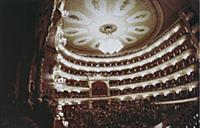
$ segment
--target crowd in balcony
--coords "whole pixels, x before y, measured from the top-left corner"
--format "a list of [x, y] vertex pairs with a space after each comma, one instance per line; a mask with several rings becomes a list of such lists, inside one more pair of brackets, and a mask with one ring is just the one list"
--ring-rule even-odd
[[57, 77], [55, 82], [57, 83], [64, 84], [67, 86], [83, 87], [88, 87], [88, 82], [86, 81], [78, 81], [71, 79], [67, 79], [59, 76]]
[[[185, 70], [185, 72], [187, 72], [191, 70], [186, 68], [190, 68], [190, 66], [198, 66], [197, 64], [198, 60], [196, 59], [195, 55], [191, 54], [193, 55], [188, 56], [187, 59], [182, 60], [178, 62], [173, 65], [167, 66], [166, 68], [153, 71], [152, 72], [152, 69], [150, 73], [143, 71], [145, 73], [143, 74], [139, 72], [138, 71], [137, 75], [133, 73], [134, 74], [128, 75], [116, 75], [115, 77], [113, 76], [107, 76], [108, 79], [110, 79], [110, 86], [122, 85], [127, 84], [143, 82], [145, 81], [152, 80], [160, 78], [163, 78], [169, 75], [180, 71]], [[77, 71], [75, 72], [78, 74], [81, 72]], [[87, 78], [82, 79], [86, 81], [87, 81]], [[81, 80], [81, 76], [79, 74], [80, 78]], [[117, 80], [118, 78], [119, 76], [119, 80]], [[174, 76], [172, 77], [177, 77], [175, 76]], [[176, 73], [175, 75], [177, 75]], [[63, 77], [65, 77], [64, 75]]]
[[197, 64], [197, 59], [193, 56], [189, 56], [188, 59], [180, 61], [174, 65], [171, 65], [162, 70], [161, 69], [157, 71], [154, 73], [152, 73], [142, 76], [135, 77], [131, 79], [117, 80], [110, 81], [110, 86], [122, 85], [126, 84], [137, 83], [141, 82], [155, 79], [167, 76], [167, 75], [178, 72], [178, 71], [183, 70], [189, 66], [195, 64]]
[[[154, 79], [161, 78], [159, 77], [163, 78], [168, 75], [176, 72], [182, 69], [183, 70], [192, 64], [196, 64], [197, 60], [192, 54], [191, 56], [189, 56], [187, 60], [185, 60], [178, 62], [179, 63], [171, 66], [170, 66], [163, 70], [158, 71], [153, 74], [150, 74], [143, 76], [136, 77], [132, 79], [118, 80], [114, 81], [110, 81], [109, 86], [110, 84], [110, 92], [111, 96], [118, 95], [130, 94], [143, 92], [159, 90], [175, 87], [190, 83], [198, 80], [198, 72], [196, 71], [195, 70], [190, 72], [186, 71], [184, 72], [186, 73], [178, 76], [175, 74], [177, 76], [171, 77], [170, 78], [170, 79], [165, 80], [156, 82], [154, 83], [148, 83], [149, 80], [150, 81]], [[86, 87], [88, 87], [88, 85], [87, 81], [78, 81], [67, 79], [63, 79], [63, 81], [65, 85], [64, 86]], [[88, 97], [88, 94], [82, 93], [80, 95], [80, 91], [71, 93], [72, 90], [69, 90], [67, 95], [70, 95], [66, 97], [68, 97], [75, 98], [73, 97], [79, 98]], [[145, 84], [145, 86], [141, 85], [138, 85], [135, 87], [130, 86], [129, 88], [124, 87], [125, 89], [120, 90], [120, 88], [124, 86], [124, 85], [128, 85], [140, 83], [143, 82], [143, 84]], [[117, 89], [119, 90], [114, 89], [113, 91], [112, 88], [113, 87], [119, 88]], [[146, 80], [147, 82], [145, 83], [144, 83]]]
[[198, 75], [198, 71], [195, 71], [193, 72], [189, 75], [187, 75], [187, 74], [176, 79], [172, 79], [165, 82], [161, 82], [157, 83], [154, 85], [151, 84], [143, 86], [140, 86], [132, 88], [124, 88], [123, 90], [117, 89], [119, 90], [114, 89], [110, 89], [110, 93], [112, 96], [117, 95], [131, 94], [136, 93], [152, 91], [154, 91], [170, 88], [186, 85], [186, 84], [191, 83], [197, 81], [198, 81], [199, 76]]
[[[199, 76], [198, 78], [198, 73], [196, 70], [188, 75], [187, 74], [180, 77], [176, 79], [172, 79], [165, 82], [161, 82], [154, 85], [149, 85], [143, 86], [145, 87], [140, 86], [133, 88], [126, 88], [122, 90], [117, 90], [110, 88], [106, 88], [109, 90], [110, 94], [110, 96], [128, 95], [130, 94], [141, 93], [155, 91], [163, 90], [176, 87], [182, 86], [186, 86], [191, 84], [192, 86], [197, 84], [198, 82], [197, 83]], [[59, 96], [57, 97], [70, 98], [86, 98], [90, 97], [89, 94], [89, 89], [86, 91], [80, 91], [82, 90], [77, 91], [71, 90], [69, 89], [63, 92], [58, 92], [55, 94]], [[182, 92], [187, 92], [183, 94], [189, 94], [187, 95], [193, 94], [197, 94], [197, 91], [196, 93], [192, 93], [195, 91], [191, 90], [187, 90], [185, 91], [181, 91], [180, 94], [182, 94]], [[167, 94], [167, 96], [169, 96], [176, 95], [176, 91], [175, 91], [172, 93]], [[95, 97], [102, 97], [107, 96], [109, 95], [99, 95]], [[107, 94], [107, 91], [106, 92]]]
[[198, 90], [199, 88], [197, 87], [192, 90], [191, 91], [187, 90], [182, 91], [178, 93], [175, 92], [167, 94], [166, 96], [162, 95], [159, 95], [154, 98], [154, 97], [150, 97], [152, 101], [154, 99], [154, 101], [160, 101], [158, 102], [162, 101], [177, 100], [187, 99], [196, 97], [200, 96], [197, 94], [199, 94], [199, 90]]
[[66, 91], [62, 92], [57, 92], [54, 94], [61, 98], [88, 98], [89, 96], [89, 92], [88, 91], [86, 92], [71, 92], [67, 91], [69, 92]]

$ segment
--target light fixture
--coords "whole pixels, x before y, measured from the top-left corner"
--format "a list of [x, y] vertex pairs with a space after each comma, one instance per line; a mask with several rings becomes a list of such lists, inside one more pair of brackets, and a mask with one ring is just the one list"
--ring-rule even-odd
[[119, 87], [120, 91], [123, 91], [124, 89], [124, 87]]
[[58, 115], [60, 115], [62, 118], [64, 115], [64, 113], [63, 112], [59, 112]]
[[182, 89], [178, 89], [177, 91], [176, 89], [176, 94], [179, 94], [181, 90]]
[[63, 58], [61, 54], [59, 54], [61, 53], [57, 54], [57, 58], [56, 58], [59, 63]]
[[67, 92], [70, 93], [71, 93], [71, 90], [68, 89]]
[[67, 43], [67, 39], [63, 37], [62, 37], [60, 41], [60, 42], [64, 47]]
[[68, 127], [69, 126], [69, 122], [67, 121], [62, 121], [62, 123], [64, 127]]
[[69, 13], [67, 10], [63, 10], [61, 11], [62, 17], [67, 17]]
[[146, 98], [150, 95], [147, 94], [143, 94], [143, 98]]
[[155, 97], [160, 94], [157, 93], [154, 93], [153, 96]]
[[166, 96], [171, 92], [168, 91], [166, 92], [164, 92], [164, 96]]
[[122, 102], [124, 99], [124, 97], [119, 97]]

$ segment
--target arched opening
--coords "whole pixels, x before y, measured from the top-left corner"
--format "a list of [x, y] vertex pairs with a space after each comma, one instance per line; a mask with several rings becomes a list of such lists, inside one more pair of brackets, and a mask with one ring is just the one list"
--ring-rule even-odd
[[92, 96], [107, 96], [107, 84], [105, 82], [99, 81], [95, 81], [97, 82], [92, 83]]

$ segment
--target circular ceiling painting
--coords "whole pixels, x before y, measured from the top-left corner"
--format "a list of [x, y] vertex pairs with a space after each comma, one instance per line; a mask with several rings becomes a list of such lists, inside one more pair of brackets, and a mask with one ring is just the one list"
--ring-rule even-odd
[[67, 17], [63, 17], [63, 26], [64, 36], [68, 39], [67, 48], [73, 51], [82, 54], [92, 54], [90, 55], [105, 54], [111, 55], [115, 54], [122, 53], [132, 50], [131, 51], [137, 50], [147, 45], [160, 29], [162, 22], [161, 10], [157, 3], [155, 3], [155, 0], [152, 1], [148, 0], [75, 0], [66, 0], [65, 6], [65, 10], [69, 11]]

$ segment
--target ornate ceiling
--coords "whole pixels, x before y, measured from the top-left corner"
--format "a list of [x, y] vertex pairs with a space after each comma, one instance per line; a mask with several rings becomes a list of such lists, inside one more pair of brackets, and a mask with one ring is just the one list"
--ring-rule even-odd
[[110, 55], [119, 54], [131, 51], [131, 52], [139, 49], [144, 47], [150, 43], [152, 39], [156, 36], [160, 29], [162, 25], [162, 21], [163, 17], [162, 15], [162, 11], [158, 3], [154, 0], [91, 0], [76, 0], [76, 2], [73, 0], [67, 0], [65, 4], [65, 9], [68, 13], [68, 15], [62, 18], [63, 22], [63, 27], [64, 35], [68, 41], [66, 48], [67, 48], [79, 54], [96, 55]]

